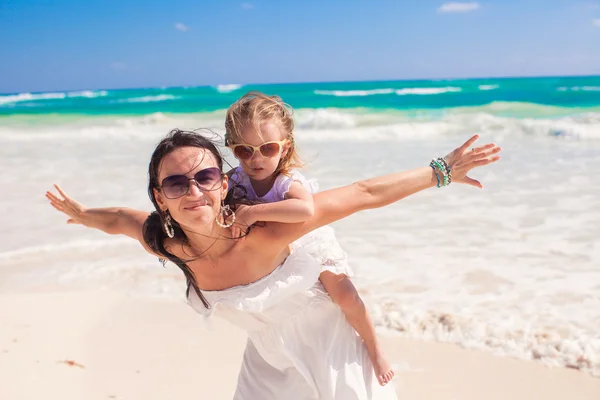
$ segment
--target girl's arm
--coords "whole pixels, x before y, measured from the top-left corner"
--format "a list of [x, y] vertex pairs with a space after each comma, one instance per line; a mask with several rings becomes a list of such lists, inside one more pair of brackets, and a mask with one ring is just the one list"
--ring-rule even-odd
[[[357, 182], [350, 185], [321, 192], [314, 194], [315, 212], [313, 217], [302, 223], [290, 224], [269, 224], [269, 240], [278, 241], [282, 248], [311, 231], [315, 229], [346, 217], [362, 210], [377, 208], [387, 205], [428, 188], [436, 186], [437, 180], [434, 170], [430, 167], [423, 167], [417, 169], [391, 174]], [[468, 184], [482, 189], [482, 184], [466, 175], [473, 168], [490, 164], [496, 161], [501, 157], [495, 155], [502, 150], [494, 144], [490, 144], [473, 149], [467, 149], [478, 139], [477, 134], [444, 158], [452, 170], [452, 182]]]
[[314, 216], [314, 202], [312, 194], [305, 189], [300, 182], [292, 182], [284, 200], [276, 202], [252, 205], [246, 211], [247, 214], [246, 219], [253, 223], [258, 221], [269, 222], [296, 223], [306, 221]]

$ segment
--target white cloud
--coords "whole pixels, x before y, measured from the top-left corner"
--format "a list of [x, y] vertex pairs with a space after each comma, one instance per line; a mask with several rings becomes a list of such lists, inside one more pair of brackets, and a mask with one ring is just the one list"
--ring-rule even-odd
[[242, 3], [241, 6], [242, 8], [247, 10], [252, 9], [253, 9], [253, 5], [250, 3]]
[[445, 3], [440, 6], [437, 11], [441, 13], [461, 13], [474, 11], [480, 8], [480, 4], [477, 2], [448, 2], [450, 3]]
[[174, 27], [178, 30], [184, 32], [188, 31], [190, 29], [185, 24], [181, 23], [177, 22], [179, 23], [175, 23]]
[[593, 23], [595, 26], [600, 28], [600, 18], [596, 19], [595, 20], [594, 18]]

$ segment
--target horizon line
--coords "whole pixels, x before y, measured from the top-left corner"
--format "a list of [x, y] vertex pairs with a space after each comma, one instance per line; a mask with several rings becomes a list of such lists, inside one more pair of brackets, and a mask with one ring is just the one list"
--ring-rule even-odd
[[280, 82], [264, 82], [242, 83], [223, 83], [209, 84], [187, 85], [180, 85], [166, 86], [162, 85], [152, 86], [140, 86], [104, 88], [84, 88], [36, 91], [0, 92], [1, 96], [8, 95], [23, 94], [27, 93], [31, 94], [54, 93], [84, 91], [109, 91], [132, 90], [154, 89], [159, 88], [167, 89], [178, 88], [189, 88], [216, 87], [222, 85], [258, 86], [283, 85], [317, 84], [336, 83], [393, 82], [443, 81], [473, 80], [496, 79], [500, 80], [505, 79], [533, 79], [556, 78], [589, 78], [600, 77], [600, 74], [589, 75], [587, 74], [579, 75], [517, 75], [495, 76], [479, 76], [456, 78], [458, 77], [432, 78], [394, 79], [374, 79], [360, 80], [302, 81]]

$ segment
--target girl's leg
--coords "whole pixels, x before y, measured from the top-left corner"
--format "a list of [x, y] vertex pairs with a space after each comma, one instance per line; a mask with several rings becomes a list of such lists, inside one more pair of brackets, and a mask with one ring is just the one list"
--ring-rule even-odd
[[329, 271], [323, 271], [320, 276], [320, 280], [334, 302], [338, 305], [345, 315], [349, 323], [356, 331], [364, 342], [372, 362], [378, 381], [382, 386], [390, 382], [394, 374], [393, 370], [385, 358], [376, 335], [374, 326], [371, 317], [351, 280], [344, 274], [337, 275]]

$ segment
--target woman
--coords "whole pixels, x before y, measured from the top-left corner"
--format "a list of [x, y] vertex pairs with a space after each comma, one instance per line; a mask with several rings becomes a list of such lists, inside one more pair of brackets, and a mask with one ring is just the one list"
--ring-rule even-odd
[[110, 234], [123, 234], [138, 240], [149, 253], [178, 264], [188, 281], [187, 298], [194, 310], [207, 316], [214, 313], [245, 329], [249, 337], [234, 399], [303, 399], [378, 399], [396, 399], [393, 386], [378, 386], [364, 345], [317, 280], [324, 267], [310, 257], [305, 247], [316, 245], [310, 238], [311, 231], [362, 210], [381, 207], [433, 186], [455, 182], [481, 187], [480, 183], [466, 176], [471, 169], [498, 161], [500, 148], [492, 144], [467, 150], [479, 138], [475, 136], [443, 159], [437, 159], [430, 166], [362, 181], [314, 195], [314, 216], [305, 222], [293, 224], [275, 223], [254, 224], [242, 238], [232, 239], [232, 222], [245, 226], [244, 205], [234, 204], [227, 195], [230, 181], [222, 172], [223, 161], [215, 145], [201, 135], [175, 130], [159, 143], [150, 160], [148, 191], [157, 211], [151, 213], [123, 208], [87, 209], [72, 199], [57, 186], [60, 197], [48, 192], [46, 196], [55, 208], [69, 216], [68, 223], [75, 223], [102, 230]]

